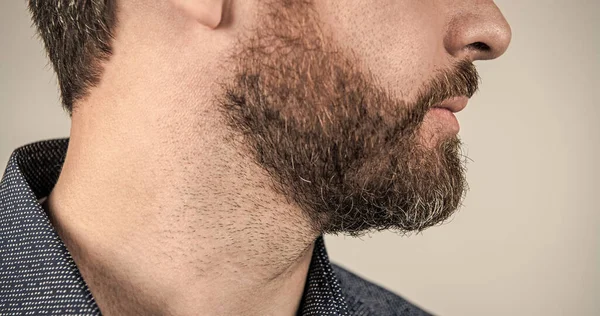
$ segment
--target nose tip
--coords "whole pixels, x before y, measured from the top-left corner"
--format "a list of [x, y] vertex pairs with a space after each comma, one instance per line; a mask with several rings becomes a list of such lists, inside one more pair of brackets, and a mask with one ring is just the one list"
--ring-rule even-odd
[[486, 60], [498, 58], [507, 50], [511, 40], [512, 35], [510, 26], [496, 5], [492, 3], [484, 8], [479, 7], [475, 12], [470, 12], [457, 15], [453, 18], [444, 41], [447, 51], [452, 55], [460, 59], [466, 58], [472, 60]]

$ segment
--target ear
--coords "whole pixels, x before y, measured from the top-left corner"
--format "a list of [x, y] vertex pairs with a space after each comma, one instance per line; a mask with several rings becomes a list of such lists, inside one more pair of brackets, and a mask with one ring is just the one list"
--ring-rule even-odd
[[181, 10], [187, 15], [200, 23], [210, 28], [214, 29], [221, 23], [222, 13], [226, 0], [170, 0], [173, 4]]

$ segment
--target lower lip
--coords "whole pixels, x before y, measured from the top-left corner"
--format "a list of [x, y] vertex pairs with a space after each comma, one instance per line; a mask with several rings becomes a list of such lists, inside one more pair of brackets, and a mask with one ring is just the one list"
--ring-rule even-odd
[[459, 123], [457, 119], [454, 114], [449, 110], [445, 108], [431, 108], [427, 113], [425, 118], [427, 121], [427, 116], [431, 116], [430, 118], [439, 126], [444, 129], [455, 134], [459, 132], [460, 128]]

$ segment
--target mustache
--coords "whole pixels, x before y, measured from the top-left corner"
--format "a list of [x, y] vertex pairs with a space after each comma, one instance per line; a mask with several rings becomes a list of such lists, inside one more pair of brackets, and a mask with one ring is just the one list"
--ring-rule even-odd
[[423, 112], [447, 99], [454, 97], [466, 96], [470, 98], [478, 91], [481, 79], [475, 66], [470, 60], [462, 60], [454, 64], [452, 68], [439, 71], [433, 78], [418, 94], [417, 101]]

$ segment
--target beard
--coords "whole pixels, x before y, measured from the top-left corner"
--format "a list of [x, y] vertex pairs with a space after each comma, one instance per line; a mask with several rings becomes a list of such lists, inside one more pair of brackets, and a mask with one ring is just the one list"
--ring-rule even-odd
[[479, 76], [470, 61], [456, 62], [452, 68], [435, 73], [431, 80], [418, 89], [418, 99], [413, 102], [407, 102], [381, 86], [373, 75], [362, 67], [359, 59], [352, 52], [344, 51], [323, 33], [311, 1], [268, 1], [262, 4], [267, 15], [261, 25], [239, 40], [229, 60], [234, 76], [221, 83], [222, 90], [217, 101], [224, 124], [233, 134], [242, 136], [243, 142], [235, 144], [269, 174], [273, 189], [295, 203], [309, 219], [315, 231], [323, 233], [343, 233], [358, 235], [368, 232], [389, 229], [404, 233], [419, 231], [444, 221], [458, 209], [467, 189], [465, 177], [465, 157], [461, 154], [459, 137], [453, 136], [439, 140], [432, 146], [424, 146], [419, 132], [426, 113], [431, 107], [445, 99], [456, 96], [472, 96], [477, 89]]

